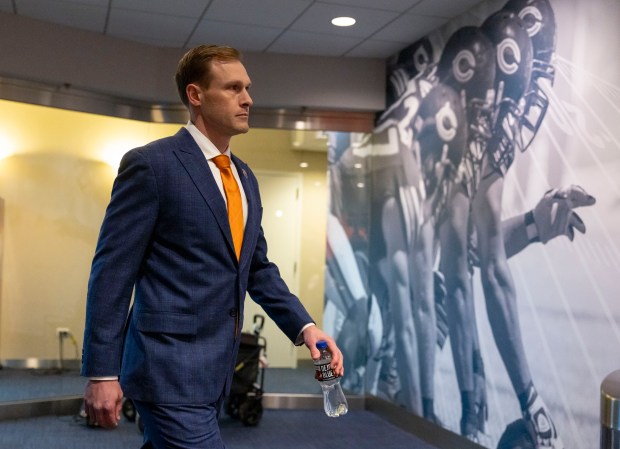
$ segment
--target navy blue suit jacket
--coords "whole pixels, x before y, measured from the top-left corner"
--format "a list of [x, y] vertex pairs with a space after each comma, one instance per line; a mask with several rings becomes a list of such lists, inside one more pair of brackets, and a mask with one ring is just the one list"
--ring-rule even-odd
[[[225, 204], [204, 155], [187, 130], [183, 127], [177, 134], [130, 151], [123, 157], [101, 229], [89, 279], [83, 354], [82, 375], [89, 377], [119, 375], [125, 396], [138, 400], [166, 404], [203, 404], [215, 402], [230, 386], [240, 340], [235, 335], [235, 315], [239, 313], [241, 325], [246, 291], [264, 309], [291, 341], [295, 341], [302, 326], [313, 321], [301, 303], [288, 289], [275, 266], [267, 259], [267, 246], [261, 225], [262, 207], [256, 178], [247, 165], [233, 155], [247, 199], [248, 213], [240, 259], [236, 260]], [[133, 312], [127, 317], [133, 292]]]

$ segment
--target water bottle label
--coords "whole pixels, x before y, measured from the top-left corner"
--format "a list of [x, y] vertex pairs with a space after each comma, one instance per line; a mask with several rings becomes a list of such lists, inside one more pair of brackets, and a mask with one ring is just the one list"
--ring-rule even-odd
[[327, 381], [332, 380], [336, 378], [332, 369], [329, 362], [322, 364], [316, 364], [316, 376], [318, 381]]

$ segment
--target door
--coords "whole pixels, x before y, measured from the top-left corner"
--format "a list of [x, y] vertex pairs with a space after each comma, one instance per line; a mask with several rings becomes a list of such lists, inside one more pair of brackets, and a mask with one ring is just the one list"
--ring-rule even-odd
[[[259, 184], [263, 207], [262, 224], [268, 246], [268, 258], [277, 265], [284, 280], [293, 294], [298, 294], [299, 288], [299, 275], [298, 270], [299, 262], [300, 233], [300, 203], [301, 175], [282, 172], [267, 172], [255, 171]], [[248, 296], [246, 299], [244, 315], [244, 332], [251, 332], [254, 314], [260, 314], [265, 316], [265, 324], [261, 335], [267, 340], [267, 356], [270, 367], [282, 367], [293, 368], [297, 367], [296, 352], [294, 346], [257, 304]]]

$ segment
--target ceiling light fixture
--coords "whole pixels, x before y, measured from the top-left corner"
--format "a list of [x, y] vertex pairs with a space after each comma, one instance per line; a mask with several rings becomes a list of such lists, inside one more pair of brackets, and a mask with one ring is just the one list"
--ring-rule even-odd
[[346, 17], [342, 16], [344, 17], [336, 17], [331, 20], [331, 23], [336, 26], [343, 27], [348, 27], [353, 25], [357, 22], [354, 18], [350, 17]]

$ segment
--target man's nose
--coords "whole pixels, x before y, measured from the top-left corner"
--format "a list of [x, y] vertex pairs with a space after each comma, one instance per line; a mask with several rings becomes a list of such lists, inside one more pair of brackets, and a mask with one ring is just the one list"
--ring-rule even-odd
[[241, 99], [242, 105], [247, 106], [249, 107], [253, 105], [253, 101], [248, 91], [246, 89], [244, 92], [243, 98]]

